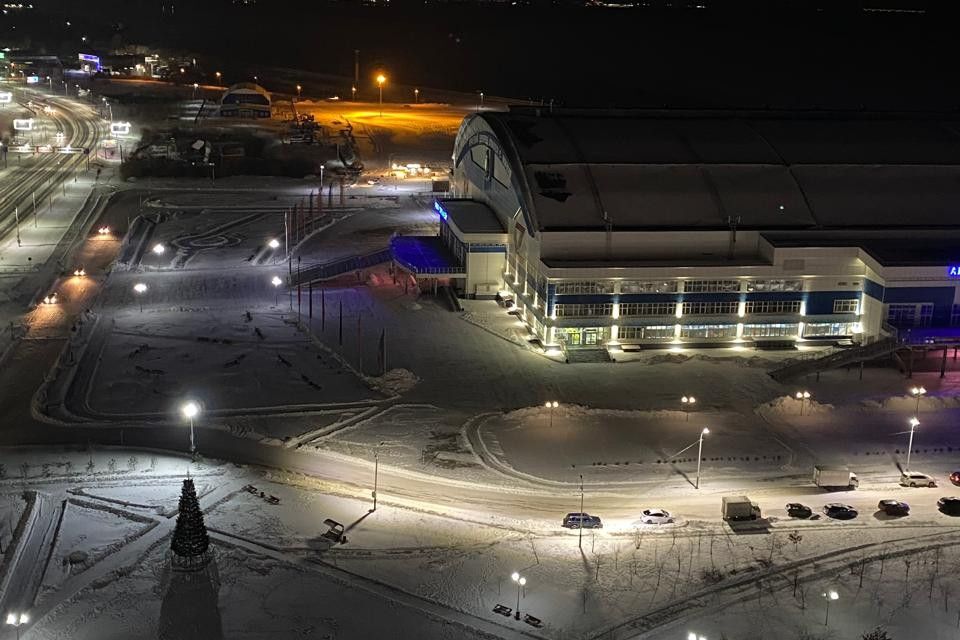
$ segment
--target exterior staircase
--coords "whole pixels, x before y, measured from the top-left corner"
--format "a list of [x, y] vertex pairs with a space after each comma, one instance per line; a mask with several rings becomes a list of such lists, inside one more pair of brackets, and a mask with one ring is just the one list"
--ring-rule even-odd
[[607, 363], [612, 362], [608, 350], [604, 347], [598, 348], [569, 348], [565, 350], [566, 362], [570, 364], [587, 363]]
[[857, 346], [830, 352], [826, 354], [815, 353], [803, 358], [793, 360], [784, 366], [771, 372], [770, 376], [779, 382], [783, 382], [819, 371], [823, 371], [861, 362], [877, 359], [894, 353], [901, 345], [895, 336], [882, 336], [876, 340]]

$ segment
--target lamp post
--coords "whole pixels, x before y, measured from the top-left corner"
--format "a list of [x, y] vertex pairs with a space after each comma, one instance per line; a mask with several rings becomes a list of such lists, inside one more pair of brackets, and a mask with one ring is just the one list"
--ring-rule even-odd
[[373, 502], [373, 506], [370, 512], [375, 512], [377, 508], [378, 480], [379, 454], [380, 448], [386, 442], [382, 440], [375, 449], [375, 462], [374, 485], [372, 493]]
[[686, 421], [689, 421], [689, 411], [696, 402], [696, 398], [692, 396], [682, 396], [681, 400], [686, 417]]
[[198, 404], [190, 400], [181, 407], [181, 411], [184, 417], [188, 419], [190, 430], [190, 453], [195, 455], [194, 419], [200, 413], [200, 408]]
[[302, 86], [299, 84], [296, 85], [297, 94], [297, 98], [300, 99], [302, 94]]
[[923, 386], [911, 388], [910, 392], [916, 399], [916, 406], [915, 415], [919, 416], [920, 401], [921, 397], [926, 394], [927, 391]]
[[520, 602], [521, 590], [526, 583], [526, 579], [523, 575], [522, 577], [518, 572], [514, 572], [511, 576], [512, 580], [517, 583], [517, 603], [515, 613], [515, 619], [520, 621]]
[[560, 404], [556, 401], [547, 401], [544, 406], [549, 409], [550, 424], [551, 429], [553, 425], [553, 412]]
[[282, 280], [278, 276], [274, 276], [271, 281], [271, 283], [275, 288], [275, 306], [279, 306], [279, 296], [278, 287], [282, 284]]
[[217, 79], [218, 86], [222, 86], [222, 82], [221, 81], [222, 77], [222, 73], [218, 71], [214, 73]]
[[378, 85], [379, 91], [379, 115], [382, 119], [382, 114], [383, 94], [382, 89], [385, 82], [386, 78], [383, 74], [379, 74], [376, 79]]
[[697, 471], [697, 475], [695, 488], [699, 489], [700, 480], [701, 474], [702, 450], [703, 440], [705, 435], [709, 434], [709, 428], [703, 428], [700, 435], [699, 440], [698, 450]]
[[138, 296], [138, 298], [141, 314], [143, 311], [143, 304], [142, 299], [143, 295], [148, 289], [147, 285], [143, 283], [138, 283], [134, 285], [133, 289]]
[[830, 605], [832, 601], [838, 600], [839, 596], [835, 590], [831, 590], [822, 594], [826, 601], [826, 608], [824, 625], [828, 627], [829, 619], [829, 615]]
[[355, 102], [356, 100], [356, 92], [357, 90], [355, 85], [351, 87], [351, 101]]
[[414, 89], [415, 100], [415, 104], [418, 104], [419, 100], [419, 89], [417, 88]]
[[159, 256], [164, 254], [165, 250], [165, 246], [161, 243], [156, 243], [152, 249], [153, 253]]
[[280, 244], [278, 239], [274, 238], [270, 240], [269, 239], [268, 245], [271, 249], [275, 249], [279, 248]]
[[6, 618], [6, 624], [15, 627], [17, 640], [20, 638], [20, 626], [27, 624], [29, 621], [29, 616], [25, 613], [9, 613]]
[[195, 82], [194, 84], [193, 82], [193, 98], [196, 99], [199, 86], [199, 84]]
[[809, 391], [798, 391], [795, 395], [796, 399], [800, 401], [800, 416], [803, 416], [804, 412], [804, 403], [810, 399], [811, 395]]
[[909, 439], [906, 464], [906, 471], [910, 471], [910, 461], [914, 436], [915, 429], [920, 423], [916, 417], [912, 417], [909, 422], [910, 426]]
[[[581, 520], [582, 516], [584, 507], [584, 491], [583, 478], [582, 474], [579, 474], [580, 492], [580, 508]], [[581, 525], [578, 529], [578, 547], [582, 549], [582, 531], [583, 533], [582, 520]]]

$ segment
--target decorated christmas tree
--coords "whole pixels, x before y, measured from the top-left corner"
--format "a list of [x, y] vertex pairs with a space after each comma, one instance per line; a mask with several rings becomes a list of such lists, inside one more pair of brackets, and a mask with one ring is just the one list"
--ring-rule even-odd
[[184, 480], [179, 505], [179, 511], [171, 543], [172, 561], [175, 569], [199, 569], [205, 566], [210, 560], [209, 539], [193, 481], [190, 477]]

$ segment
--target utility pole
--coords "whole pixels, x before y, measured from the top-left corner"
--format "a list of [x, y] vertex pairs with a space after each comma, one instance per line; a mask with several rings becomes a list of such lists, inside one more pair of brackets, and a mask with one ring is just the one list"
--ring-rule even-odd
[[16, 238], [18, 247], [22, 247], [19, 224], [19, 214], [18, 207], [15, 207], [15, 216], [16, 234]]
[[355, 56], [354, 65], [354, 74], [353, 97], [355, 101], [356, 96], [356, 92], [359, 86], [359, 62], [360, 50], [355, 48], [354, 52]]
[[580, 492], [581, 496], [580, 505], [581, 522], [578, 530], [579, 536], [578, 543], [578, 547], [582, 550], [582, 542], [583, 520], [582, 522], [584, 503], [584, 497], [583, 478], [582, 474], [579, 475], [580, 483]]

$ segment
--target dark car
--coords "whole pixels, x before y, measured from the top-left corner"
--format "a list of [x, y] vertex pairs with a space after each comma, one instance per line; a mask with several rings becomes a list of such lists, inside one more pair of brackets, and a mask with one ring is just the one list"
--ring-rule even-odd
[[955, 485], [960, 485], [960, 471], [955, 471], [949, 477], [950, 482]]
[[857, 517], [858, 513], [856, 509], [852, 506], [839, 503], [828, 503], [823, 508], [823, 513], [828, 517], [836, 519], [852, 519]]
[[790, 517], [799, 518], [810, 518], [813, 512], [811, 508], [800, 503], [789, 503], [784, 507], [787, 513]]
[[564, 517], [562, 526], [566, 528], [578, 529], [581, 528], [602, 528], [602, 522], [600, 518], [586, 513], [569, 513]]
[[938, 502], [938, 507], [940, 511], [946, 514], [956, 516], [960, 515], [960, 497], [950, 496], [952, 497], [942, 497]]
[[889, 499], [879, 501], [878, 505], [878, 509], [884, 511], [885, 514], [889, 516], [904, 516], [909, 515], [910, 508], [908, 504], [900, 501]]

